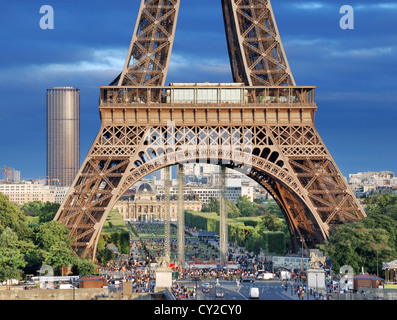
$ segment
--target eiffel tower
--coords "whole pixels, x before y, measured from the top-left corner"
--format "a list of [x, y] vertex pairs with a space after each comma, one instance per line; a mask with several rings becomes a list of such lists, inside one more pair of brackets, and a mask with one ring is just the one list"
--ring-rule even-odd
[[142, 0], [138, 17], [124, 68], [113, 82], [100, 88], [100, 106], [101, 128], [64, 201], [54, 219], [61, 222], [70, 229], [74, 248], [80, 256], [95, 258], [98, 238], [107, 216], [115, 204], [130, 187], [149, 174], [172, 165], [194, 162], [212, 163], [238, 170], [256, 181], [271, 194], [284, 213], [295, 250], [301, 246], [301, 240], [307, 249], [327, 239], [332, 228], [337, 225], [362, 219], [365, 214], [315, 128], [315, 114], [317, 110], [315, 99], [315, 86], [297, 86], [288, 63], [271, 5], [270, 0], [221, 0], [231, 68], [234, 82], [229, 84], [165, 84], [176, 29], [180, 0]]

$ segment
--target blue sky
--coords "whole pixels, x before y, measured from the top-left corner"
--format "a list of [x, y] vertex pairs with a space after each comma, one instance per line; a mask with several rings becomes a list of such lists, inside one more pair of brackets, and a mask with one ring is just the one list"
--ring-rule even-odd
[[[99, 86], [108, 84], [116, 77], [123, 67], [140, 5], [140, 0], [24, 0], [12, 1], [0, 0], [0, 86], [1, 90], [0, 109], [0, 167], [6, 166], [20, 170], [22, 178], [44, 178], [46, 173], [46, 89], [55, 86], [73, 86], [81, 89], [81, 163], [85, 157], [100, 127], [98, 108]], [[272, 4], [287, 56], [297, 85], [317, 85], [317, 103], [316, 126], [327, 147], [344, 175], [361, 171], [397, 170], [396, 126], [397, 106], [397, 1], [344, 1], [337, 0], [325, 1], [272, 0]], [[220, 0], [182, 0], [174, 46], [167, 82], [232, 82], [227, 50]], [[338, 26], [342, 15], [339, 11], [344, 4], [352, 5], [355, 15], [355, 30], [343, 30]], [[42, 30], [38, 24], [42, 16], [39, 12], [41, 5], [51, 5], [54, 10], [54, 30]]]

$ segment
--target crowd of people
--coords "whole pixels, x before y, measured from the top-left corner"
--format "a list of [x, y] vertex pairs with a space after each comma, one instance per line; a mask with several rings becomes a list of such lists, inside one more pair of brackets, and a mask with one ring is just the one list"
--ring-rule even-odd
[[171, 290], [176, 300], [190, 299], [194, 299], [196, 297], [196, 293], [194, 288], [187, 288], [186, 286], [178, 284], [179, 283], [175, 282], [172, 287]]
[[[99, 269], [99, 273], [105, 276], [109, 283], [113, 284], [117, 282], [132, 282], [133, 293], [147, 293], [154, 292], [155, 286], [155, 271], [154, 267], [158, 258], [164, 256], [164, 225], [157, 223], [134, 223], [133, 229], [136, 236], [131, 242], [130, 255], [116, 255], [118, 258], [110, 262], [106, 267]], [[219, 269], [214, 264], [214, 268], [200, 268], [193, 266], [181, 269], [174, 269], [174, 279], [183, 280], [189, 280], [197, 278], [208, 280], [225, 280], [241, 282], [245, 278], [250, 277], [254, 279], [255, 271], [255, 267], [264, 269], [264, 265], [258, 265], [258, 258], [249, 255], [243, 248], [230, 247], [228, 254], [229, 261], [234, 261], [239, 268]], [[214, 263], [219, 262], [219, 251], [217, 241], [200, 240], [193, 235], [191, 239], [186, 238], [185, 249], [185, 256], [187, 261], [206, 261]], [[196, 293], [194, 288], [188, 287], [174, 282], [172, 288], [172, 292], [177, 299], [191, 299], [195, 297]], [[177, 247], [177, 241], [175, 236], [171, 242], [171, 260], [176, 259]], [[176, 235], [175, 226], [171, 226], [172, 234]]]
[[[140, 248], [139, 252], [135, 252], [135, 259], [142, 257], [151, 261], [149, 262], [156, 262], [157, 258], [164, 256], [164, 225], [159, 223], [135, 223], [130, 225], [138, 236], [140, 235], [139, 239], [135, 238], [132, 242]], [[212, 244], [208, 242], [204, 243], [197, 238], [188, 236], [185, 240], [185, 256], [187, 260], [206, 261], [217, 261], [219, 258], [218, 249]], [[175, 260], [177, 258], [178, 246], [176, 235], [176, 227], [171, 224], [171, 241], [170, 246], [171, 250], [171, 260]]]

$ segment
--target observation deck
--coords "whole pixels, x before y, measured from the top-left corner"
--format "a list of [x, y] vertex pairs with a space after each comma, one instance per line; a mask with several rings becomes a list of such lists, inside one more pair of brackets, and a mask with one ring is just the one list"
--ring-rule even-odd
[[182, 124], [256, 124], [273, 122], [282, 123], [313, 123], [315, 112], [317, 108], [315, 101], [315, 86], [298, 86], [262, 87], [248, 86], [238, 83], [172, 83], [168, 86], [161, 87], [137, 86], [101, 86], [100, 91], [100, 112], [102, 121], [109, 122], [126, 123], [163, 124], [169, 121]]

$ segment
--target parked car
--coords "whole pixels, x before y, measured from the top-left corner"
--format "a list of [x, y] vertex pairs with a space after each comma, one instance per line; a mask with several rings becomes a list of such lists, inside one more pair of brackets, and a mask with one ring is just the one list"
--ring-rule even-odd
[[224, 297], [224, 293], [222, 289], [217, 289], [216, 292], [216, 297], [220, 298]]
[[251, 282], [254, 278], [255, 277], [246, 276], [242, 278], [242, 282]]

